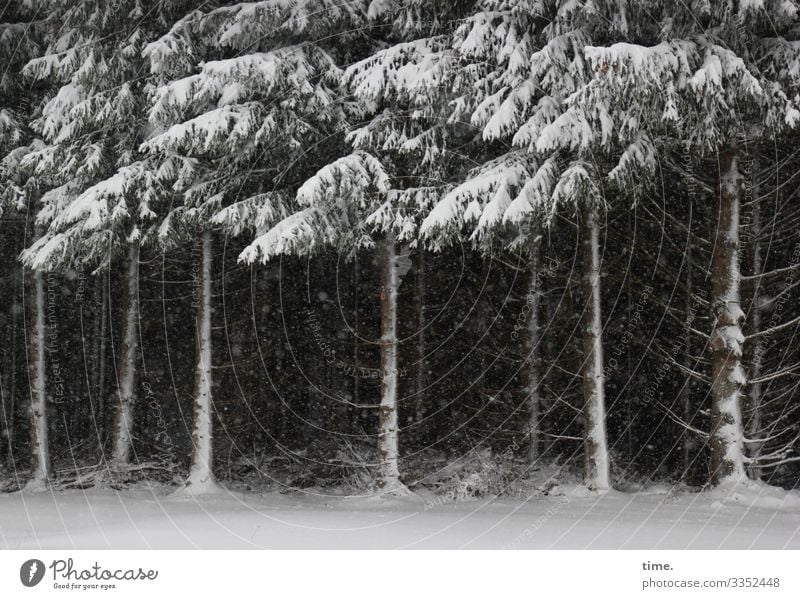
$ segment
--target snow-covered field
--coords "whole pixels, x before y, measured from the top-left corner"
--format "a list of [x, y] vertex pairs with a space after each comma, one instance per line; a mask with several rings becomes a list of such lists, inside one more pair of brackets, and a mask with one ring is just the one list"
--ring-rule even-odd
[[614, 491], [598, 497], [575, 491], [559, 496], [516, 501], [508, 499], [454, 502], [431, 496], [413, 496], [401, 498], [348, 498], [296, 493], [243, 494], [225, 491], [221, 494], [199, 498], [168, 496], [163, 489], [141, 488], [119, 492], [104, 490], [2, 494], [0, 498], [0, 549], [43, 548], [81, 549], [98, 548], [600, 548], [652, 549], [800, 548], [800, 495], [765, 488], [731, 492], [722, 488], [710, 493], [672, 495], [664, 492], [621, 493]]

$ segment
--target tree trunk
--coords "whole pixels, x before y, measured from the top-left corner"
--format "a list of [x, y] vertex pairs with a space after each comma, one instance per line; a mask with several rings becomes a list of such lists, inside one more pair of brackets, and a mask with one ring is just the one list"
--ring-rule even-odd
[[525, 308], [527, 312], [527, 325], [524, 337], [523, 349], [525, 361], [522, 371], [522, 385], [528, 410], [527, 430], [528, 434], [528, 463], [532, 465], [536, 463], [540, 456], [540, 417], [541, 411], [540, 382], [540, 331], [539, 327], [540, 289], [541, 237], [538, 231], [533, 229], [530, 249], [528, 290], [525, 299]]
[[398, 278], [396, 260], [396, 248], [393, 236], [390, 232], [385, 238], [382, 259], [382, 284], [380, 296], [381, 304], [381, 325], [382, 333], [380, 341], [381, 361], [381, 400], [379, 414], [379, 449], [378, 453], [380, 462], [378, 484], [384, 490], [395, 491], [403, 487], [400, 479], [398, 461], [399, 446], [398, 439], [398, 410], [397, 401], [398, 381], [397, 316]]
[[[755, 480], [760, 480], [763, 473], [757, 462], [763, 447], [763, 442], [758, 441], [758, 437], [762, 434], [761, 419], [762, 388], [759, 382], [748, 382], [746, 396], [748, 405], [746, 426], [747, 438], [752, 440], [747, 443], [746, 447], [748, 458], [753, 460], [748, 466], [748, 475]], [[750, 267], [752, 277], [759, 277], [763, 272], [763, 262], [761, 240], [761, 212], [756, 181], [758, 166], [754, 160], [751, 173], [752, 181], [752, 192], [751, 196], [752, 208], [752, 245], [750, 253], [751, 262]], [[751, 298], [749, 312], [750, 318], [749, 327], [749, 334], [761, 332], [762, 323], [761, 314], [761, 282], [756, 278]], [[762, 351], [760, 345], [757, 341], [747, 348], [750, 380], [757, 379], [761, 373], [761, 363]]]
[[200, 270], [199, 291], [197, 303], [197, 316], [196, 363], [194, 385], [194, 420], [192, 461], [187, 486], [192, 493], [202, 492], [217, 489], [217, 484], [213, 472], [213, 446], [212, 427], [213, 407], [212, 390], [213, 386], [212, 371], [212, 340], [211, 329], [212, 307], [212, 231], [205, 230], [201, 236]]
[[31, 317], [31, 329], [28, 341], [29, 349], [28, 368], [31, 402], [29, 411], [31, 443], [31, 461], [32, 477], [26, 488], [34, 490], [46, 488], [51, 480], [51, 466], [49, 449], [46, 388], [46, 364], [45, 291], [44, 276], [40, 271], [34, 271], [31, 275], [34, 296], [30, 311]]
[[108, 296], [107, 283], [109, 274], [105, 272], [103, 276], [98, 276], [95, 282], [96, 303], [99, 307], [100, 312], [94, 316], [94, 342], [92, 362], [92, 384], [96, 399], [96, 411], [95, 424], [98, 441], [101, 451], [105, 446], [106, 435], [105, 382], [106, 375], [105, 368], [107, 337], [107, 326]]
[[131, 243], [128, 248], [126, 289], [125, 326], [121, 351], [120, 378], [118, 393], [118, 402], [113, 430], [112, 471], [119, 472], [125, 471], [129, 465], [132, 443], [132, 430], [134, 422], [134, 410], [137, 388], [137, 361], [139, 346], [139, 251], [138, 243]]
[[585, 455], [584, 467], [585, 483], [590, 489], [604, 490], [609, 488], [609, 460], [606, 437], [601, 304], [599, 240], [600, 233], [599, 214], [595, 206], [585, 206], [582, 211], [581, 222], [582, 230], [582, 257], [583, 263], [582, 284], [585, 307], [583, 315], [583, 353], [582, 376], [583, 381], [585, 437], [584, 445]]
[[743, 179], [738, 169], [738, 156], [735, 150], [727, 149], [719, 152], [719, 171], [717, 201], [717, 226], [712, 261], [712, 313], [713, 327], [710, 340], [710, 349], [712, 372], [711, 405], [710, 464], [709, 480], [711, 484], [740, 480], [745, 477], [740, 392], [746, 381], [741, 361], [743, 337], [741, 325], [744, 315], [740, 306], [739, 239], [739, 219], [740, 201]]

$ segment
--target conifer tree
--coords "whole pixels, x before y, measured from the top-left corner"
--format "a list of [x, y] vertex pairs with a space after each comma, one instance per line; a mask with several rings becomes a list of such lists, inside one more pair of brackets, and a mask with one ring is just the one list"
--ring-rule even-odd
[[[742, 361], [744, 340], [740, 261], [740, 214], [744, 189], [743, 163], [747, 144], [771, 139], [782, 131], [797, 125], [799, 114], [796, 103], [797, 83], [791, 72], [798, 53], [783, 36], [792, 30], [797, 9], [785, 1], [735, 5], [725, 2], [704, 4], [694, 13], [673, 15], [669, 4], [653, 2], [647, 7], [652, 19], [662, 18], [663, 28], [651, 26], [647, 35], [640, 33], [642, 44], [620, 42], [584, 49], [591, 77], [569, 100], [567, 110], [549, 127], [550, 136], [560, 146], [577, 144], [604, 149], [619, 161], [608, 174], [609, 180], [623, 185], [656, 171], [656, 153], [665, 155], [674, 150], [678, 138], [701, 155], [716, 159], [715, 228], [710, 280], [712, 324], [709, 341], [711, 364], [711, 414], [709, 479], [712, 484], [740, 482], [746, 476], [741, 392], [747, 384], [746, 368]], [[547, 130], [537, 144], [548, 146]], [[636, 21], [640, 24], [649, 22], [639, 15]]]
[[344, 114], [335, 91], [341, 72], [332, 54], [347, 36], [338, 40], [335, 34], [357, 28], [365, 14], [365, 3], [316, 0], [293, 2], [269, 1], [223, 6], [205, 13], [195, 10], [176, 23], [168, 33], [147, 46], [144, 52], [160, 84], [154, 89], [149, 118], [154, 130], [142, 148], [159, 160], [158, 178], [176, 192], [179, 197], [161, 226], [161, 239], [167, 244], [186, 236], [197, 236], [201, 259], [195, 382], [194, 454], [187, 484], [190, 493], [214, 488], [212, 431], [213, 409], [212, 295], [212, 245], [215, 232], [234, 235], [265, 230], [286, 215], [286, 205], [304, 168], [341, 132]]
[[48, 87], [48, 99], [32, 126], [44, 142], [21, 159], [21, 166], [44, 192], [37, 220], [47, 231], [21, 255], [24, 264], [38, 272], [90, 268], [96, 273], [123, 262], [126, 275], [123, 296], [124, 318], [109, 466], [114, 476], [125, 477], [132, 457], [134, 410], [138, 393], [139, 347], [139, 249], [155, 241], [157, 205], [163, 196], [150, 159], [138, 149], [147, 128], [145, 102], [147, 86], [142, 51], [145, 41], [170, 18], [161, 3], [135, 0], [112, 4], [90, 0], [74, 0], [51, 4], [43, 27], [48, 44], [42, 55], [28, 62], [22, 73], [30, 80]]
[[[607, 203], [592, 149], [573, 139], [580, 128], [553, 130], [570, 97], [588, 76], [582, 49], [589, 40], [589, 31], [598, 36], [605, 29], [599, 14], [585, 23], [578, 18], [594, 10], [567, 3], [545, 3], [532, 0], [520, 3], [490, 0], [477, 3], [475, 14], [462, 25], [453, 41], [461, 60], [460, 72], [457, 78], [464, 92], [455, 106], [454, 117], [478, 127], [484, 142], [503, 142], [512, 148], [472, 170], [454, 193], [447, 194], [423, 224], [422, 233], [433, 239], [465, 225], [472, 227], [476, 239], [509, 225], [518, 231], [511, 244], [516, 245], [527, 238], [532, 268], [538, 262], [540, 227], [551, 223], [560, 209], [567, 208], [577, 214], [581, 237], [583, 308], [583, 355], [582, 360], [585, 484], [600, 491], [610, 486], [610, 470], [605, 425], [605, 399], [600, 278], [600, 237], [601, 217]], [[529, 429], [538, 429], [539, 399], [536, 392], [538, 377], [535, 356], [528, 371]], [[529, 323], [529, 350], [537, 345], [538, 333], [535, 317]], [[529, 458], [536, 455], [537, 440], [531, 436]], [[531, 271], [532, 292], [536, 297], [535, 276]]]
[[[42, 22], [36, 18], [38, 6], [34, 1], [10, 6], [10, 10], [4, 12], [0, 26], [0, 53], [8, 59], [0, 76], [0, 155], [2, 159], [2, 190], [0, 194], [0, 218], [10, 218], [16, 213], [31, 213], [35, 211], [35, 182], [28, 181], [21, 173], [20, 162], [25, 153], [40, 144], [33, 137], [27, 123], [33, 113], [37, 99], [35, 91], [24, 84], [18, 73], [23, 63], [40, 52], [42, 32]], [[27, 308], [30, 324], [28, 335], [28, 374], [30, 401], [28, 410], [31, 454], [31, 477], [26, 488], [33, 490], [42, 490], [48, 487], [52, 479], [49, 436], [46, 363], [45, 356], [46, 333], [44, 316], [45, 282], [41, 273], [32, 271], [23, 275]], [[34, 235], [40, 231], [34, 224], [33, 231]], [[3, 222], [4, 228], [12, 225]]]
[[356, 152], [330, 164], [304, 183], [296, 196], [301, 209], [251, 245], [241, 256], [245, 261], [264, 260], [282, 253], [306, 253], [327, 243], [339, 248], [371, 248], [376, 245], [381, 265], [381, 398], [379, 406], [378, 459], [378, 485], [385, 493], [405, 493], [399, 469], [399, 381], [398, 302], [400, 284], [411, 265], [408, 252], [417, 246], [418, 224], [446, 185], [445, 179], [454, 159], [447, 149], [455, 134], [442, 109], [447, 100], [446, 85], [450, 63], [449, 32], [464, 3], [438, 7], [416, 0], [397, 2], [371, 2], [367, 13], [371, 21], [391, 45], [384, 48], [376, 38], [371, 41], [379, 47], [366, 58], [347, 67], [342, 75], [342, 89], [354, 99], [346, 111], [352, 125], [346, 138]]

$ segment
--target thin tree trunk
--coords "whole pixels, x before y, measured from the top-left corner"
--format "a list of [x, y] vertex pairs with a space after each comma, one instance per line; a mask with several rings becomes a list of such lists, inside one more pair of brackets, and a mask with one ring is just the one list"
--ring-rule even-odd
[[212, 390], [213, 386], [212, 371], [212, 342], [211, 329], [212, 307], [211, 285], [212, 279], [212, 260], [213, 252], [211, 231], [206, 230], [202, 233], [201, 240], [199, 295], [197, 309], [196, 363], [194, 385], [194, 420], [192, 461], [187, 486], [192, 493], [214, 490], [217, 486], [213, 471], [213, 442], [212, 429], [213, 407]]
[[398, 440], [398, 410], [397, 399], [398, 383], [397, 316], [398, 278], [396, 260], [396, 248], [393, 236], [389, 233], [385, 238], [382, 259], [381, 318], [382, 335], [380, 340], [382, 381], [381, 386], [381, 400], [379, 414], [379, 457], [380, 463], [378, 485], [385, 490], [394, 491], [402, 489], [398, 464], [399, 445]]
[[541, 237], [538, 231], [534, 229], [531, 233], [532, 238], [530, 247], [528, 291], [525, 298], [527, 311], [527, 328], [523, 346], [524, 355], [526, 361], [522, 371], [523, 379], [523, 390], [528, 409], [527, 431], [528, 435], [528, 463], [532, 465], [536, 463], [540, 456], [540, 419], [541, 409], [540, 382], [541, 378], [540, 369], [540, 324], [539, 319], [540, 297], [540, 289]]
[[609, 489], [609, 461], [605, 422], [606, 415], [605, 409], [603, 358], [599, 241], [600, 229], [598, 209], [593, 206], [585, 206], [582, 211], [582, 254], [583, 264], [582, 283], [585, 308], [583, 316], [583, 358], [582, 371], [584, 402], [583, 414], [585, 423], [584, 460], [585, 483], [590, 489], [601, 490]]
[[31, 329], [28, 340], [28, 370], [31, 400], [29, 412], [30, 421], [32, 477], [27, 487], [34, 490], [46, 488], [51, 480], [51, 466], [49, 449], [46, 386], [46, 367], [45, 292], [44, 275], [38, 271], [32, 271], [31, 278], [34, 296], [31, 308]]
[[741, 325], [744, 315], [740, 306], [739, 237], [739, 219], [740, 201], [743, 179], [738, 169], [738, 156], [735, 150], [727, 149], [719, 152], [719, 172], [717, 200], [717, 227], [712, 262], [712, 306], [713, 328], [710, 341], [712, 376], [711, 394], [712, 398], [710, 446], [711, 451], [709, 479], [712, 484], [740, 480], [745, 477], [743, 446], [743, 435], [740, 399], [741, 390], [746, 381], [741, 361], [743, 337]]
[[105, 446], [106, 435], [105, 426], [105, 405], [106, 401], [105, 394], [105, 364], [107, 337], [107, 323], [108, 295], [106, 282], [108, 274], [104, 276], [98, 276], [95, 283], [96, 304], [99, 305], [99, 318], [95, 314], [94, 323], [94, 336], [92, 385], [96, 398], [96, 433], [101, 451]]
[[121, 351], [120, 380], [113, 433], [112, 470], [116, 472], [122, 472], [128, 469], [132, 447], [132, 433], [137, 385], [137, 362], [139, 346], [139, 243], [130, 243], [128, 250], [126, 280], [125, 328]]

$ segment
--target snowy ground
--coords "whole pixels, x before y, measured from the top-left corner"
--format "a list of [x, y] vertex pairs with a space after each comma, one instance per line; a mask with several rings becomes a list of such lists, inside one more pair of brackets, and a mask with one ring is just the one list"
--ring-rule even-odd
[[246, 494], [229, 492], [199, 499], [167, 496], [164, 490], [137, 489], [118, 492], [107, 490], [0, 494], [0, 549], [39, 548], [461, 548], [611, 548], [644, 549], [789, 548], [800, 549], [800, 500], [798, 494], [759, 489], [733, 493], [724, 490], [675, 496], [658, 492], [627, 494], [612, 491], [600, 497], [579, 493], [520, 501], [507, 500], [455, 502], [432, 496], [415, 496], [399, 499], [330, 497], [306, 494]]

